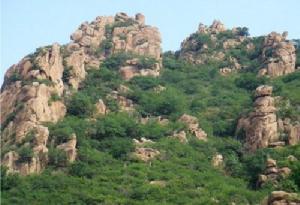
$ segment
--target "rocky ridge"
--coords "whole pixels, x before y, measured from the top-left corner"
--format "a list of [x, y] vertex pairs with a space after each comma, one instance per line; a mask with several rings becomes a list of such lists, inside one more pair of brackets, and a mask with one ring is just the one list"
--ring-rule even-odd
[[[123, 73], [124, 67], [120, 67], [120, 72], [125, 79], [129, 79], [134, 76], [139, 75], [146, 75], [159, 76], [161, 56], [161, 49], [160, 45], [161, 41], [159, 32], [157, 28], [145, 25], [145, 18], [142, 14], [138, 14], [133, 18], [124, 13], [118, 13], [114, 16], [102, 17], [98, 17], [90, 23], [84, 22], [71, 36], [71, 42], [62, 46], [56, 43], [51, 46], [39, 48], [36, 52], [25, 57], [17, 64], [10, 67], [6, 73], [4, 83], [1, 89], [0, 104], [1, 102], [2, 150], [4, 146], [7, 151], [3, 157], [3, 164], [9, 167], [9, 171], [14, 172], [20, 172], [24, 175], [35, 172], [41, 171], [47, 164], [48, 143], [49, 133], [48, 129], [44, 124], [47, 122], [56, 122], [64, 117], [66, 113], [66, 107], [64, 102], [64, 98], [70, 95], [79, 88], [81, 81], [85, 79], [86, 74], [89, 69], [98, 69], [99, 65], [109, 56], [122, 52], [132, 53], [135, 56], [145, 56], [145, 58], [153, 58], [155, 62], [152, 67], [142, 68], [135, 58], [126, 62], [126, 74]], [[66, 151], [69, 161], [73, 161], [76, 151], [76, 138], [72, 137], [70, 143], [59, 145], [59, 148]], [[18, 163], [18, 155], [17, 151], [23, 147], [27, 147], [34, 152], [27, 162]], [[28, 142], [26, 136], [30, 132], [34, 133], [34, 143]], [[100, 114], [106, 112], [100, 101], [98, 104]], [[23, 170], [24, 166], [29, 168]]]

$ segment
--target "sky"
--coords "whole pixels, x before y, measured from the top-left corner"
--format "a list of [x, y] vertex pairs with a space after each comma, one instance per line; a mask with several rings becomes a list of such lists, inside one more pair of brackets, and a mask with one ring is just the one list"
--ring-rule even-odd
[[1, 0], [1, 19], [0, 82], [2, 84], [5, 71], [13, 64], [17, 63], [22, 58], [28, 54], [34, 52], [36, 48], [57, 42], [61, 44], [68, 43], [70, 35], [84, 21], [91, 21], [98, 16], [109, 16], [122, 11], [133, 17], [136, 13], [142, 12], [146, 17], [146, 24], [152, 25], [158, 27], [162, 36], [162, 47], [163, 51], [172, 50], [178, 50], [182, 41], [190, 34], [195, 32], [200, 22], [205, 24], [210, 25], [214, 19], [221, 20], [227, 28], [242, 26], [248, 27], [252, 36], [264, 35], [274, 31], [281, 32], [288, 30], [290, 39], [300, 39], [300, 28], [299, 24], [300, 16], [300, 0], [287, 0], [283, 1], [269, 0], [165, 0]]

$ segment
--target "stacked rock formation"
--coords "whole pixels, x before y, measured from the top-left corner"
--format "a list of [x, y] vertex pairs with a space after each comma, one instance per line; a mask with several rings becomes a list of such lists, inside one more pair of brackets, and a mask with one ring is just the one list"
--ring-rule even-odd
[[[17, 64], [10, 67], [6, 73], [0, 96], [1, 110], [1, 124], [2, 130], [1, 149], [5, 148], [6, 152], [2, 157], [3, 159], [2, 164], [7, 165], [10, 172], [22, 172], [24, 175], [35, 172], [39, 172], [47, 165], [47, 154], [48, 150], [47, 146], [49, 134], [48, 128], [44, 124], [47, 122], [56, 122], [64, 117], [66, 110], [64, 102], [64, 97], [70, 95], [79, 88], [80, 83], [84, 80], [88, 69], [97, 69], [103, 60], [109, 56], [119, 52], [128, 52], [132, 53], [136, 56], [142, 56], [155, 59], [157, 63], [150, 68], [145, 68], [133, 64], [128, 71], [130, 76], [143, 75], [151, 75], [158, 76], [161, 64], [161, 43], [160, 34], [157, 28], [145, 25], [145, 18], [142, 14], [138, 14], [133, 18], [128, 16], [124, 13], [119, 13], [114, 16], [104, 17], [98, 17], [90, 23], [86, 22], [81, 25], [71, 36], [71, 42], [62, 46], [56, 43], [51, 46], [39, 48], [36, 52], [25, 57]], [[29, 149], [33, 150], [33, 157], [27, 162], [19, 163], [17, 150], [27, 145]], [[74, 160], [76, 145], [76, 139], [73, 139], [71, 143], [60, 146], [62, 150], [66, 151], [70, 161]], [[34, 132], [34, 137], [33, 142], [27, 142], [26, 134]], [[100, 114], [104, 114], [103, 105], [99, 101], [98, 106]]]
[[266, 168], [263, 173], [259, 175], [257, 183], [257, 186], [260, 187], [264, 185], [265, 183], [269, 182], [276, 186], [279, 180], [288, 176], [291, 172], [291, 170], [287, 167], [278, 168], [276, 160], [269, 158], [267, 161]]
[[274, 146], [279, 141], [277, 124], [276, 113], [276, 109], [274, 103], [274, 99], [275, 98], [271, 97], [272, 93], [272, 87], [270, 86], [262, 85], [257, 88], [255, 94], [256, 98], [254, 104], [254, 111], [250, 113], [248, 117], [240, 119], [239, 121], [237, 130], [244, 129], [246, 136], [246, 148], [250, 151], [255, 151], [256, 149], [263, 148], [267, 147], [273, 144]]
[[[246, 139], [245, 146], [248, 151], [255, 151], [256, 149], [268, 147], [279, 147], [287, 145], [287, 144], [292, 145], [298, 144], [300, 141], [300, 126], [298, 122], [292, 123], [290, 119], [286, 118], [285, 120], [277, 119], [274, 99], [275, 98], [271, 97], [272, 93], [272, 87], [270, 86], [262, 85], [257, 88], [255, 94], [256, 98], [254, 104], [254, 112], [249, 113], [248, 117], [244, 117], [239, 119], [236, 131], [236, 133], [241, 132], [239, 131], [244, 130], [246, 135]], [[283, 134], [286, 137], [282, 137]]]
[[259, 72], [259, 75], [267, 75], [273, 77], [279, 76], [294, 72], [295, 70], [296, 56], [295, 52], [295, 48], [292, 42], [286, 40], [287, 34], [285, 31], [282, 35], [278, 33], [274, 32], [273, 32], [266, 36], [265, 38], [263, 46], [262, 55], [262, 60], [265, 65]]

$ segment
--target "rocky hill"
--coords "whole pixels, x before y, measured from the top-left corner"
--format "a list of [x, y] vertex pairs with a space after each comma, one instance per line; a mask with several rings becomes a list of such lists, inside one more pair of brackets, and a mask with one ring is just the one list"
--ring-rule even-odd
[[6, 204], [159, 204], [300, 204], [298, 193], [300, 189], [300, 77], [299, 69], [300, 63], [299, 40], [287, 40], [287, 32], [280, 34], [273, 32], [265, 36], [251, 37], [247, 27], [226, 28], [220, 21], [214, 21], [211, 26], [199, 25], [198, 30], [183, 41], [180, 50], [162, 53], [160, 32], [157, 28], [145, 24], [145, 17], [141, 14], [131, 17], [124, 13], [118, 13], [114, 16], [98, 17], [93, 21], [82, 23], [70, 37], [72, 41], [64, 45], [56, 44], [39, 48], [8, 69], [1, 90], [1, 174], [2, 201]]

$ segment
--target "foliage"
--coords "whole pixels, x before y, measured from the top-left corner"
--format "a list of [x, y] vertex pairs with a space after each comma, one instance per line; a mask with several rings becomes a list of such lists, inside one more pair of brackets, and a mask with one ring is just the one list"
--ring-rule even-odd
[[138, 131], [136, 130], [137, 124], [133, 118], [125, 113], [111, 113], [102, 118], [97, 119], [93, 126], [92, 138], [99, 140], [106, 138], [111, 138], [115, 137], [122, 138], [134, 138], [138, 136]]
[[249, 28], [245, 27], [238, 27], [237, 30], [237, 34], [241, 36], [246, 36], [247, 38], [250, 34], [249, 33]]
[[30, 162], [33, 156], [33, 151], [31, 147], [27, 146], [23, 146], [17, 150], [18, 154], [19, 154], [18, 163], [29, 162]]
[[[23, 177], [7, 174], [5, 168], [1, 168], [1, 178], [2, 200], [4, 204], [215, 204], [217, 200], [224, 204], [259, 204], [264, 197], [276, 188], [271, 185], [258, 189], [256, 185], [258, 176], [265, 170], [267, 157], [276, 159], [279, 167], [288, 166], [293, 172], [287, 178], [278, 180], [277, 188], [291, 192], [300, 192], [300, 168], [299, 161], [292, 162], [287, 159], [291, 154], [300, 160], [300, 146], [289, 146], [278, 149], [265, 148], [253, 153], [246, 153], [243, 146], [244, 132], [234, 133], [239, 117], [249, 112], [253, 102], [253, 91], [261, 84], [273, 85], [273, 96], [282, 96], [281, 102], [278, 106], [278, 116], [282, 118], [289, 117], [294, 121], [299, 120], [300, 112], [299, 108], [300, 104], [299, 89], [300, 76], [299, 72], [275, 78], [256, 77], [257, 72], [261, 65], [258, 58], [261, 54], [263, 37], [246, 38], [241, 45], [226, 51], [224, 62], [209, 61], [202, 65], [193, 65], [178, 58], [178, 53], [169, 52], [163, 53], [161, 75], [157, 77], [137, 76], [128, 81], [122, 80], [118, 72], [120, 67], [126, 65], [127, 60], [136, 58], [139, 69], [151, 69], [157, 61], [149, 57], [144, 57], [131, 53], [122, 52], [108, 55], [99, 69], [89, 69], [85, 81], [80, 84], [78, 92], [70, 97], [66, 97], [67, 115], [56, 123], [44, 123], [49, 129], [49, 166], [42, 174]], [[186, 130], [186, 126], [176, 121], [184, 113], [191, 114], [199, 119], [199, 125], [208, 135], [208, 141], [204, 142], [195, 138], [192, 133], [187, 132], [188, 143], [184, 144], [171, 137], [175, 131]], [[219, 32], [215, 43], [207, 34], [195, 34], [196, 47], [190, 48], [198, 50], [205, 44], [223, 53], [222, 42], [237, 35], [248, 36], [248, 28], [238, 28], [238, 35], [230, 31]], [[132, 141], [143, 137], [155, 141], [144, 146], [159, 150], [160, 156], [148, 163], [138, 161], [131, 157], [136, 147]], [[111, 92], [117, 90], [121, 84], [130, 87], [130, 92], [121, 94], [134, 102], [136, 111], [131, 113], [120, 112], [117, 101], [108, 97]], [[70, 165], [67, 161], [65, 152], [56, 148], [58, 144], [65, 143], [74, 132], [77, 138], [77, 160]], [[33, 142], [34, 138], [30, 132], [23, 143], [14, 148], [20, 155], [20, 162], [29, 162], [33, 155], [32, 149], [25, 142]], [[235, 57], [243, 67], [241, 71], [225, 76], [219, 75], [219, 67], [230, 66], [229, 57]], [[107, 42], [103, 42], [98, 51], [110, 49], [111, 34], [115, 27], [130, 25], [135, 22], [118, 22], [106, 27]], [[97, 118], [93, 115], [95, 103], [101, 98], [110, 111], [107, 115]], [[222, 169], [212, 167], [211, 161], [216, 152], [224, 156], [224, 165]], [[15, 118], [18, 109], [22, 108], [21, 103], [17, 110], [8, 116], [2, 126], [7, 124]], [[67, 82], [71, 74], [69, 69], [65, 67], [63, 80]], [[149, 183], [156, 180], [165, 181], [165, 187], [157, 186]], [[156, 118], [168, 118], [168, 124], [161, 124]], [[254, 50], [246, 50], [247, 43], [254, 43]], [[147, 123], [140, 123], [140, 117], [150, 117]], [[50, 101], [61, 100], [54, 93]], [[157, 86], [164, 86], [166, 90], [158, 91]], [[49, 80], [43, 80], [44, 83], [54, 83]]]
[[161, 115], [165, 116], [168, 115], [177, 116], [181, 115], [184, 111], [187, 105], [183, 95], [175, 89], [167, 88], [167, 89], [163, 91], [158, 94], [154, 91], [150, 91], [142, 93], [138, 101], [140, 111], [142, 115], [153, 115], [157, 116]]
[[267, 80], [265, 77], [257, 77], [256, 74], [252, 73], [244, 73], [246, 74], [241, 74], [240, 77], [235, 80], [235, 85], [240, 88], [243, 88], [247, 90], [252, 91], [254, 90], [260, 85], [266, 84]]
[[78, 93], [74, 94], [69, 103], [69, 105], [67, 111], [69, 114], [77, 116], [84, 117], [91, 115], [95, 109], [94, 105], [90, 96], [88, 96], [82, 93]]
[[63, 150], [56, 148], [50, 148], [48, 152], [48, 164], [55, 167], [62, 167], [66, 166], [68, 162], [66, 154]]

